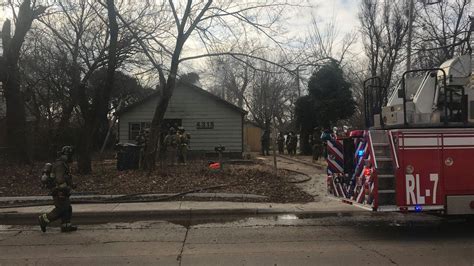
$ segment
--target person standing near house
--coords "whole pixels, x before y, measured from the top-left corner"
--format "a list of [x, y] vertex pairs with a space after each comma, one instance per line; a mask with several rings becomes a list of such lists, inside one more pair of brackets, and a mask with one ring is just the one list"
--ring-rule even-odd
[[286, 139], [286, 146], [288, 155], [291, 155], [292, 153], [291, 139], [293, 134], [293, 133], [294, 132], [290, 131], [287, 136]]
[[285, 138], [282, 132], [280, 132], [277, 138], [277, 139], [279, 154], [284, 154]]
[[262, 154], [263, 156], [267, 156], [271, 154], [269, 152], [270, 138], [270, 134], [269, 130], [264, 130], [262, 135], [261, 138]]
[[177, 153], [177, 134], [175, 128], [171, 127], [168, 131], [168, 135], [165, 137], [164, 142], [166, 150], [166, 156], [168, 161], [168, 165], [176, 165]]
[[296, 155], [297, 146], [298, 140], [298, 135], [293, 133], [290, 141], [292, 153], [294, 155]]
[[178, 152], [178, 162], [183, 164], [186, 165], [187, 163], [187, 156], [188, 148], [190, 141], [190, 134], [186, 133], [184, 127], [179, 127], [178, 130], [177, 138]]
[[136, 138], [136, 143], [139, 148], [139, 168], [142, 169], [143, 164], [144, 154], [148, 140], [149, 133], [149, 129], [142, 129], [139, 134]]
[[76, 231], [77, 227], [71, 225], [72, 209], [70, 199], [71, 190], [75, 187], [72, 181], [72, 178], [69, 167], [69, 163], [72, 163], [73, 148], [70, 146], [64, 146], [59, 153], [59, 157], [53, 165], [49, 164], [49, 169], [44, 169], [41, 180], [44, 185], [50, 189], [50, 193], [53, 198], [55, 208], [51, 212], [43, 214], [38, 217], [40, 227], [42, 232], [46, 232], [46, 228], [48, 224], [59, 219], [61, 220], [61, 232], [69, 232]]
[[350, 128], [348, 126], [344, 125], [343, 127], [343, 131], [342, 136], [345, 137], [349, 137], [350, 135]]
[[327, 127], [328, 128], [325, 128], [321, 135], [320, 139], [321, 139], [323, 147], [323, 155], [326, 160], [327, 158], [327, 142], [332, 140], [334, 136], [332, 131]]
[[320, 136], [320, 132], [319, 128], [314, 128], [314, 130], [311, 138], [312, 152], [312, 159], [313, 163], [318, 161], [321, 156], [322, 150], [322, 142]]

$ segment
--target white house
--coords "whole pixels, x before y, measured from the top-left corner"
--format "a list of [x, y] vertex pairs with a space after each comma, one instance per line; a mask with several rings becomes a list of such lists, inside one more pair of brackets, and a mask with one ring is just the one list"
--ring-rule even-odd
[[[237, 156], [241, 156], [243, 151], [243, 122], [246, 111], [224, 100], [197, 86], [185, 84], [187, 85], [179, 85], [174, 91], [169, 103], [168, 108], [164, 116], [165, 120], [163, 130], [166, 130], [170, 126], [183, 126], [187, 132], [191, 134], [190, 152], [197, 153], [208, 153], [213, 152], [216, 146], [221, 145], [225, 147], [225, 152]], [[143, 100], [121, 110], [117, 112], [119, 119], [118, 131], [119, 141], [122, 143], [134, 143], [136, 137], [142, 129], [149, 127], [159, 98], [159, 94], [155, 93]]]

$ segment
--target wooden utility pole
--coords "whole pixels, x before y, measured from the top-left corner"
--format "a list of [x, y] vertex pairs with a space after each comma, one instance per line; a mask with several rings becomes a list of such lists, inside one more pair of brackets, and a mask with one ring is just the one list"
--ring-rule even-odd
[[273, 149], [273, 154], [274, 166], [275, 176], [279, 175], [278, 174], [277, 162], [276, 151], [276, 141], [277, 137], [276, 122], [275, 116], [273, 116], [273, 139], [272, 143]]
[[410, 71], [411, 69], [411, 49], [412, 37], [412, 33], [414, 13], [414, 1], [416, 0], [409, 0], [410, 2], [409, 6], [408, 23], [408, 28], [407, 47], [407, 56], [406, 67], [406, 71]]
[[298, 98], [302, 97], [301, 96], [300, 83], [300, 81], [299, 67], [300, 67], [299, 65], [296, 69], [296, 78], [297, 88]]

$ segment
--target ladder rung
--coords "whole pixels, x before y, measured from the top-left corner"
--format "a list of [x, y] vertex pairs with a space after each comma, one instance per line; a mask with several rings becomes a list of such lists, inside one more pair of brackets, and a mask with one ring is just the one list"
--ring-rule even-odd
[[377, 177], [380, 178], [393, 178], [396, 177], [392, 174], [378, 174]]
[[381, 193], [386, 194], [391, 194], [395, 193], [395, 190], [380, 190], [377, 192]]
[[373, 146], [389, 146], [389, 144], [387, 143], [373, 143]]
[[392, 161], [392, 158], [390, 157], [379, 157], [377, 158], [376, 156], [376, 160], [379, 161]]

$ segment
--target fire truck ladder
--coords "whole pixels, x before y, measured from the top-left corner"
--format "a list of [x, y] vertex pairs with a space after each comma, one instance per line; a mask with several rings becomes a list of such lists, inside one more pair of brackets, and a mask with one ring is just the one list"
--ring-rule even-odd
[[371, 144], [373, 158], [375, 166], [375, 171], [377, 175], [378, 185], [378, 206], [392, 206], [396, 205], [396, 203], [394, 165], [391, 150], [391, 146], [387, 134], [387, 130], [370, 130]]

